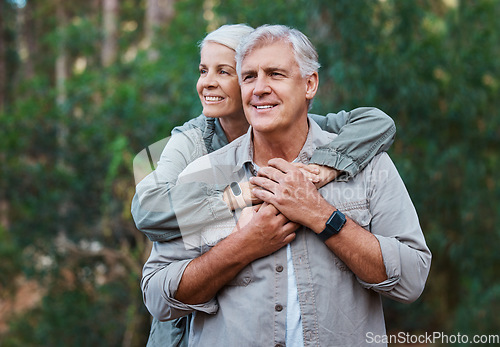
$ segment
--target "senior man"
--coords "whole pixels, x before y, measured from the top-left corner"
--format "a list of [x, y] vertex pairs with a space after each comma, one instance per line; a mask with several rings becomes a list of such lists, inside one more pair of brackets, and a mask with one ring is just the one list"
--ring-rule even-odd
[[246, 38], [237, 50], [237, 65], [245, 114], [251, 126], [248, 133], [221, 149], [197, 160], [188, 166], [179, 178], [179, 183], [193, 182], [201, 179], [227, 184], [249, 178], [258, 188], [253, 193], [265, 202], [261, 206], [248, 207], [226, 222], [208, 223], [196, 240], [181, 239], [155, 243], [150, 257], [145, 265], [141, 284], [146, 306], [157, 319], [166, 320], [194, 312], [189, 339], [190, 345], [253, 346], [281, 345], [292, 346], [350, 346], [367, 344], [367, 336], [386, 334], [380, 294], [405, 302], [412, 302], [421, 294], [430, 268], [431, 254], [425, 243], [416, 212], [396, 169], [386, 153], [379, 154], [353, 180], [331, 182], [318, 191], [291, 162], [296, 161], [307, 164], [315, 148], [330, 142], [334, 135], [325, 132], [307, 118], [307, 110], [318, 89], [317, 55], [309, 40], [299, 31], [282, 26], [264, 26], [257, 29]]

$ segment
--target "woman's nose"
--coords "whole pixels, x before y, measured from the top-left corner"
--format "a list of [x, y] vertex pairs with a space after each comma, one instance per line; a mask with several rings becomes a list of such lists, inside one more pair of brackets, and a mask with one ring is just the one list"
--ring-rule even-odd
[[218, 86], [218, 82], [217, 77], [216, 75], [210, 72], [209, 73], [208, 72], [203, 80], [203, 86], [206, 88], [210, 88], [210, 87], [214, 88]]

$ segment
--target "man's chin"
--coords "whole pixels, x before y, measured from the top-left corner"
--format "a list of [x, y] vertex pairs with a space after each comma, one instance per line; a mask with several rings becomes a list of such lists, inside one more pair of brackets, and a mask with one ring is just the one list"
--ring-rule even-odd
[[257, 132], [264, 134], [268, 134], [273, 132], [277, 130], [275, 125], [271, 123], [256, 123], [254, 126], [252, 123], [252, 128]]

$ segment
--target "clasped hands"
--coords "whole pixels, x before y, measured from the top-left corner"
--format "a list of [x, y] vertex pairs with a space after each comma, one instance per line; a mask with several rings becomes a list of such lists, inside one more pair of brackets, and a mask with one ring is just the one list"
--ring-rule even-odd
[[[314, 164], [307, 165], [300, 163], [290, 163], [282, 159], [276, 158], [270, 160], [267, 167], [261, 167], [256, 177], [252, 177], [249, 182], [240, 183], [241, 195], [236, 199], [227, 187], [224, 196], [224, 200], [232, 209], [241, 208], [252, 205], [253, 210], [257, 212], [263, 202], [273, 205], [276, 209], [290, 220], [306, 226], [307, 217], [312, 209], [319, 208], [322, 198], [316, 190], [330, 182], [338, 176], [339, 171], [328, 167]], [[243, 219], [240, 224], [244, 223]]]
[[[293, 177], [289, 174], [297, 175], [300, 170], [305, 179], [311, 182], [318, 189], [335, 179], [340, 173], [340, 171], [329, 167], [316, 164], [289, 163], [282, 159], [271, 159], [268, 167], [264, 167], [259, 170], [258, 177], [265, 177], [272, 180], [272, 178], [265, 174], [273, 171], [268, 168], [273, 168], [287, 174], [287, 178]], [[228, 186], [223, 193], [223, 199], [232, 210], [239, 208], [244, 208], [247, 206], [261, 204], [264, 200], [253, 193], [255, 189], [261, 188], [266, 189], [264, 186], [259, 186], [259, 184], [253, 182], [265, 182], [260, 180], [254, 181], [251, 179], [250, 181], [240, 183], [239, 186], [241, 190], [241, 196], [235, 197]], [[278, 165], [283, 168], [284, 172], [274, 165]], [[282, 179], [280, 183], [284, 184], [285, 180]], [[277, 179], [279, 176], [274, 175]]]
[[[252, 177], [247, 184], [240, 184], [243, 194], [252, 202], [252, 206], [243, 208], [238, 220], [236, 228], [245, 239], [246, 250], [252, 250], [255, 259], [267, 255], [290, 243], [295, 237], [295, 231], [302, 225], [311, 228], [318, 218], [316, 215], [325, 209], [326, 202], [317, 190], [317, 188], [331, 181], [333, 173], [325, 173], [320, 177], [327, 177], [328, 182], [321, 179], [315, 179], [314, 175], [320, 175], [321, 168], [311, 167], [301, 164], [293, 164], [281, 159], [273, 159], [268, 162], [268, 166], [260, 168], [256, 177]], [[325, 168], [329, 171], [334, 169]]]

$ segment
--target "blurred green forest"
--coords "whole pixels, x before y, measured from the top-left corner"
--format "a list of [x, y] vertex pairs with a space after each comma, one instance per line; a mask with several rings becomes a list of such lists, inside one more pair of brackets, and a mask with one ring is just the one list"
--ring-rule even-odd
[[0, 0], [0, 346], [145, 346], [151, 318], [143, 305], [139, 285], [141, 269], [149, 253], [150, 243], [135, 227], [129, 209], [135, 189], [132, 165], [133, 157], [145, 147], [168, 136], [172, 128], [201, 113], [195, 86], [198, 75], [198, 42], [208, 32], [226, 23], [246, 23], [255, 27], [266, 23], [291, 25], [310, 37], [320, 55], [320, 88], [312, 112], [321, 114], [374, 105], [393, 117], [399, 131], [390, 152], [416, 206], [434, 260], [425, 291], [417, 302], [409, 305], [384, 301], [388, 331], [418, 333], [438, 331], [450, 334], [500, 334], [500, 316], [500, 232], [500, 181], [497, 174], [500, 169], [500, 1], [492, 0], [227, 0], [42, 0]]

